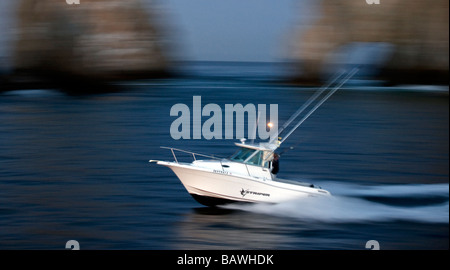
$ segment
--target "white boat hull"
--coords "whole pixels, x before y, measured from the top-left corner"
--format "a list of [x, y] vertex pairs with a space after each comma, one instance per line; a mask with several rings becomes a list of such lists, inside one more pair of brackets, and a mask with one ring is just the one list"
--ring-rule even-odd
[[319, 188], [303, 185], [286, 183], [269, 179], [238, 175], [234, 173], [221, 170], [206, 168], [200, 168], [188, 163], [180, 163], [174, 162], [158, 161], [157, 164], [167, 166], [175, 173], [190, 195], [200, 203], [209, 206], [224, 204], [235, 202], [260, 203], [279, 203], [285, 201], [304, 197], [319, 196], [327, 196], [331, 194], [327, 191]]

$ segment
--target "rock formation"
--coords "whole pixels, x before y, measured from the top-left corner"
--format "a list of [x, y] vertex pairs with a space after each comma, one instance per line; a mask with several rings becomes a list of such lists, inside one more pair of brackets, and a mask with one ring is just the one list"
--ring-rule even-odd
[[449, 60], [449, 0], [426, 1], [418, 0], [380, 0], [378, 4], [369, 4], [364, 0], [347, 0], [343, 1], [323, 0], [320, 3], [320, 18], [311, 25], [304, 33], [299, 35], [300, 39], [294, 40], [295, 48], [291, 53], [291, 57], [301, 70], [298, 79], [303, 80], [318, 80], [327, 62], [327, 58], [341, 46], [354, 42], [376, 43], [381, 42], [391, 44], [393, 49], [390, 59], [381, 67], [381, 76], [395, 83], [441, 83], [448, 84]]
[[13, 62], [15, 71], [35, 75], [37, 74], [55, 78], [75, 78], [83, 80], [105, 81], [157, 76], [169, 70], [167, 43], [167, 37], [163, 34], [156, 18], [157, 12], [144, 8], [140, 0], [81, 0], [79, 4], [68, 5], [65, 0], [21, 0], [18, 10], [18, 29]]

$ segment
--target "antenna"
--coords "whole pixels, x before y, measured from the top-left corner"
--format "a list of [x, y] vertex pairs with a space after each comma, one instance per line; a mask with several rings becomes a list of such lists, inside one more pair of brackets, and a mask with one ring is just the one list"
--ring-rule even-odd
[[[340, 82], [340, 83], [335, 87], [324, 97], [304, 116], [288, 133], [280, 142], [280, 144], [284, 142], [299, 126], [327, 100], [340, 88], [355, 74], [358, 72], [359, 68], [353, 68]], [[286, 125], [285, 123], [279, 133], [279, 136], [283, 130], [301, 113], [316, 99], [327, 89], [339, 78], [345, 73], [345, 71], [341, 73], [328, 83], [326, 87], [322, 88], [305, 103], [288, 121]]]

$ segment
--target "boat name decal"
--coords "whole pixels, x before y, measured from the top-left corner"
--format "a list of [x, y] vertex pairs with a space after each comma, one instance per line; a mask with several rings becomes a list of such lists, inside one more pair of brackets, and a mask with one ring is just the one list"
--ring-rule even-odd
[[226, 171], [218, 170], [216, 170], [214, 168], [213, 172], [216, 173], [230, 175], [232, 174]]
[[246, 190], [245, 190], [242, 188], [240, 192], [242, 196], [243, 197], [248, 194], [252, 195], [256, 195], [270, 197], [270, 194], [266, 193], [252, 191], [248, 189]]

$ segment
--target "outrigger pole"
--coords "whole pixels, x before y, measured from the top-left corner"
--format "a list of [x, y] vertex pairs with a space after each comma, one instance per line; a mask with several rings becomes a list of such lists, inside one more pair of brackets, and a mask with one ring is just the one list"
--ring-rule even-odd
[[[357, 73], [359, 69], [354, 67], [333, 89], [328, 92], [328, 94], [321, 99], [287, 134], [280, 142], [280, 144], [284, 142], [299, 126], [327, 100], [350, 79], [353, 75]], [[318, 90], [314, 95], [309, 98], [307, 102], [292, 115], [288, 120], [281, 128], [279, 132], [277, 137], [279, 137], [284, 130], [309, 106], [333, 84], [347, 72], [343, 71], [336, 76], [326, 85]]]

